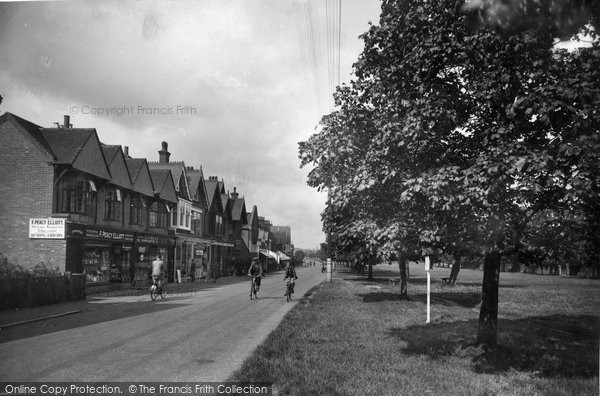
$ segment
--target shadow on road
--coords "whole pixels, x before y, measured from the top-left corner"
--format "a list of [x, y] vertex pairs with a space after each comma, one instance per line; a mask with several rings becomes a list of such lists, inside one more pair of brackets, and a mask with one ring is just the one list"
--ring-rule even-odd
[[0, 343], [47, 334], [64, 330], [110, 321], [161, 311], [182, 307], [190, 304], [185, 304], [175, 303], [176, 301], [184, 299], [184, 297], [168, 296], [166, 299], [153, 302], [148, 295], [148, 300], [122, 303], [116, 303], [112, 301], [104, 303], [95, 300], [88, 302], [82, 302], [77, 307], [79, 312], [74, 313], [67, 316], [61, 316], [23, 324], [3, 328], [0, 332]]

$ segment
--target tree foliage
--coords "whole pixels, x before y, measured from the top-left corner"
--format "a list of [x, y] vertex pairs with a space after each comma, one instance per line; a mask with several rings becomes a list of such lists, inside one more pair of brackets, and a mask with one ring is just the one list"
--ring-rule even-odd
[[589, 239], [597, 241], [593, 260], [598, 261], [599, 198], [600, 112], [600, 48], [596, 39], [589, 48], [571, 52], [553, 48], [555, 38], [566, 34], [559, 23], [549, 26], [537, 23], [524, 27], [517, 24], [511, 31], [484, 23], [474, 27], [472, 22], [481, 18], [482, 8], [465, 10], [463, 2], [449, 0], [430, 2], [408, 0], [383, 2], [379, 25], [373, 25], [362, 37], [366, 46], [354, 66], [356, 79], [336, 90], [336, 110], [322, 118], [320, 132], [299, 144], [301, 166], [311, 165], [308, 182], [313, 188], [328, 189], [330, 198], [323, 216], [324, 227], [335, 250], [354, 253], [362, 257], [425, 254], [470, 250], [485, 255], [485, 265], [479, 341], [495, 347], [496, 341], [498, 280], [501, 256], [529, 243], [522, 229], [537, 213], [550, 210], [576, 211], [581, 214]]

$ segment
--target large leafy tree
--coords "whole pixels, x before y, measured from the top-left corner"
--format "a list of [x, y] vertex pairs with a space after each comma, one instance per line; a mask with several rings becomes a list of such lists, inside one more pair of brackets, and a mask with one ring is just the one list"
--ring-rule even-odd
[[[347, 204], [353, 208], [353, 234], [340, 234], [341, 240], [357, 237], [370, 249], [410, 251], [437, 248], [458, 251], [475, 246], [485, 257], [478, 342], [494, 347], [497, 342], [498, 289], [501, 255], [514, 249], [514, 224], [520, 224], [524, 213], [561, 207], [578, 208], [584, 213], [592, 238], [597, 238], [599, 193], [598, 158], [600, 151], [599, 126], [600, 59], [597, 41], [589, 48], [575, 52], [553, 50], [554, 38], [564, 33], [560, 29], [537, 24], [507, 32], [483, 24], [474, 29], [472, 22], [482, 10], [464, 12], [462, 1], [383, 1], [380, 24], [364, 34], [365, 48], [355, 65], [356, 80], [337, 92], [338, 110], [322, 119], [322, 131], [299, 145], [302, 165], [315, 165], [309, 176], [309, 184], [319, 188], [329, 188], [332, 196], [328, 207], [344, 208]], [[335, 220], [331, 216], [324, 226], [334, 227]]]

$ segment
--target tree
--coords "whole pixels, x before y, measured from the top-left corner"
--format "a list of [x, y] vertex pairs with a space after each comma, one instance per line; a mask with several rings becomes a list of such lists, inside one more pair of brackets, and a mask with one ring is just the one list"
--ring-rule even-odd
[[294, 254], [294, 260], [299, 263], [302, 263], [305, 257], [305, 253], [303, 251], [299, 250], [297, 250]]
[[[309, 184], [318, 188], [328, 188], [333, 196], [327, 207], [333, 211], [348, 210], [353, 214], [347, 224], [339, 229], [339, 243], [362, 243], [364, 251], [381, 256], [398, 250], [400, 254], [441, 249], [459, 254], [467, 248], [484, 254], [484, 272], [478, 341], [493, 348], [497, 343], [498, 286], [502, 255], [514, 250], [519, 238], [513, 237], [525, 211], [534, 212], [561, 207], [579, 207], [592, 225], [597, 224], [599, 139], [598, 114], [600, 74], [598, 44], [576, 53], [552, 50], [554, 39], [561, 31], [539, 25], [509, 34], [484, 26], [473, 29], [470, 24], [475, 12], [464, 14], [461, 2], [448, 0], [436, 2], [410, 1], [383, 1], [380, 24], [364, 34], [365, 48], [355, 64], [356, 81], [337, 90], [335, 112], [323, 118], [321, 132], [300, 144], [301, 166], [315, 165], [309, 176]], [[341, 223], [334, 216], [324, 219], [324, 225], [334, 231]]]

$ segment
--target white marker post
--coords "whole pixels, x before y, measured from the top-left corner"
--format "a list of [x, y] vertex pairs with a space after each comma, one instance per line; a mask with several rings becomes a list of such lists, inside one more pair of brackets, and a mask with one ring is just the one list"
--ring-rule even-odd
[[331, 258], [327, 258], [327, 267], [326, 280], [327, 282], [331, 282], [332, 272], [332, 263]]
[[426, 324], [430, 323], [430, 260], [429, 256], [425, 256], [425, 268], [427, 275], [427, 317]]

